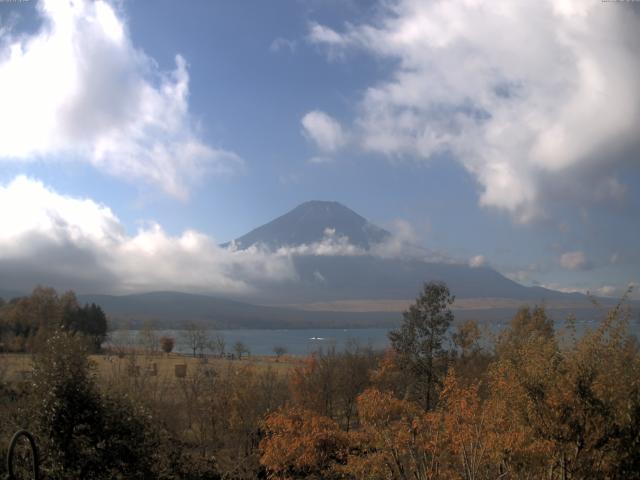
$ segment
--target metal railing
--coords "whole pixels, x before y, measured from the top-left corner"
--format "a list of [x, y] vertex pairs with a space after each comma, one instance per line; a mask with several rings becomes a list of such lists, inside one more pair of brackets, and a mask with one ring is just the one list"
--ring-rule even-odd
[[13, 436], [10, 442], [7, 453], [6, 462], [7, 475], [6, 480], [16, 480], [14, 468], [15, 452], [18, 442], [21, 437], [25, 437], [29, 443], [33, 459], [33, 480], [39, 480], [39, 461], [38, 452], [35, 440], [32, 434], [25, 430], [18, 430]]

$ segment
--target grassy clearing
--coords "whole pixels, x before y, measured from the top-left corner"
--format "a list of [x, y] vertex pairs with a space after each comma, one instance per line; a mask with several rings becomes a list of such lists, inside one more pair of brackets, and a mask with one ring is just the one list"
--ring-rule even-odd
[[[221, 371], [228, 368], [239, 369], [250, 365], [258, 371], [265, 370], [270, 368], [280, 374], [285, 374], [301, 362], [301, 358], [289, 356], [282, 356], [279, 360], [274, 356], [252, 356], [237, 360], [232, 360], [210, 357], [203, 359], [173, 353], [171, 354], [156, 354], [152, 355], [142, 354], [119, 356], [108, 354], [90, 356], [95, 366], [95, 370], [99, 380], [107, 381], [115, 377], [155, 377], [164, 381], [179, 380], [176, 376], [176, 365], [186, 365], [186, 378], [190, 378], [203, 368]], [[0, 355], [0, 379], [8, 383], [15, 383], [28, 380], [32, 370], [32, 356], [28, 354], [5, 353]]]

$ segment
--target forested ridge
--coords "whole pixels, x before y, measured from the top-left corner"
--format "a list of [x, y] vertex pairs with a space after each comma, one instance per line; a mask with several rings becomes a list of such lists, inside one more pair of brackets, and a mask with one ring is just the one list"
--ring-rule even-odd
[[[109, 375], [99, 371], [90, 352], [96, 348], [96, 331], [87, 323], [99, 317], [96, 306], [77, 306], [71, 293], [60, 296], [48, 289], [37, 289], [31, 297], [8, 303], [0, 309], [4, 344], [19, 346], [33, 354], [33, 374], [21, 383], [2, 378], [0, 447], [5, 448], [13, 430], [25, 427], [35, 434], [42, 451], [45, 478], [132, 478], [415, 479], [640, 479], [640, 353], [638, 341], [628, 330], [629, 316], [623, 302], [603, 314], [599, 326], [578, 337], [571, 318], [559, 332], [543, 307], [522, 307], [503, 331], [489, 339], [476, 322], [457, 323], [450, 309], [455, 298], [444, 284], [430, 282], [403, 316], [401, 327], [389, 333], [390, 349], [380, 353], [354, 343], [344, 353], [329, 349], [302, 359], [290, 359], [287, 368], [281, 354], [267, 367], [244, 361], [203, 362], [186, 377], [169, 380], [113, 370]], [[144, 365], [149, 352], [120, 352], [128, 366]], [[37, 329], [24, 334], [24, 318], [36, 319]]]

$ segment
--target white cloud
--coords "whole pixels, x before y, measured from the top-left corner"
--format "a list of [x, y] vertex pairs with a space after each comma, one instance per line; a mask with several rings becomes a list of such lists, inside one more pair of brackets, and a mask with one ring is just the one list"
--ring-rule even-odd
[[513, 266], [507, 267], [507, 271], [503, 273], [506, 277], [514, 281], [527, 285], [538, 285], [540, 282], [536, 280], [541, 276], [549, 273], [548, 267], [535, 263], [531, 263], [524, 266]]
[[536, 286], [547, 289], [565, 293], [579, 293], [586, 294], [590, 291], [583, 287], [578, 287], [568, 286], [557, 283], [536, 283]]
[[508, 278], [514, 281], [522, 284], [526, 284], [530, 282], [531, 278], [531, 271], [524, 269], [526, 270], [520, 270], [509, 272], [505, 272], [504, 275]]
[[[634, 282], [631, 282], [625, 285], [624, 284], [612, 285], [606, 285], [596, 286], [592, 288], [580, 287], [568, 287], [553, 283], [540, 285], [542, 287], [567, 293], [573, 293], [575, 292], [594, 295], [597, 297], [605, 297], [619, 299], [628, 294], [627, 298], [630, 300], [640, 300], [640, 297], [638, 289], [638, 284]], [[631, 289], [629, 293], [627, 292]]]
[[412, 261], [418, 261], [453, 264], [465, 263], [459, 259], [453, 258], [446, 253], [422, 246], [419, 236], [414, 228], [408, 221], [401, 219], [396, 219], [386, 226], [391, 235], [381, 242], [371, 246], [369, 253], [380, 258], [389, 258], [402, 259]]
[[593, 293], [600, 296], [617, 298], [621, 298], [625, 295], [628, 295], [628, 298], [632, 300], [640, 300], [640, 283], [632, 281], [626, 284], [610, 285], [604, 285], [596, 289]]
[[477, 268], [485, 266], [487, 262], [485, 257], [482, 255], [478, 255], [471, 257], [469, 260], [469, 266], [473, 268]]
[[618, 289], [614, 286], [610, 285], [604, 285], [596, 290], [594, 293], [597, 295], [601, 296], [610, 297], [615, 295]]
[[89, 162], [102, 171], [127, 179], [143, 179], [158, 185], [171, 195], [184, 198], [191, 184], [206, 174], [229, 174], [242, 167], [243, 162], [235, 153], [212, 147], [202, 141], [188, 107], [189, 79], [186, 61], [178, 54], [175, 59], [175, 70], [163, 72], [154, 60], [132, 45], [126, 24], [110, 4], [102, 1], [43, 0], [37, 5], [44, 22], [35, 35], [16, 37], [4, 30], [0, 39], [0, 160], [11, 161], [55, 160], [70, 159]]
[[341, 235], [337, 235], [335, 228], [326, 228], [323, 233], [323, 237], [321, 241], [312, 243], [292, 246], [280, 247], [275, 251], [275, 255], [279, 257], [289, 257], [293, 255], [335, 256], [341, 256], [364, 255], [368, 253], [367, 251], [350, 243], [349, 238]]
[[571, 252], [567, 252], [562, 254], [560, 258], [560, 263], [563, 268], [570, 270], [585, 270], [591, 268], [591, 265], [582, 251], [573, 251]]
[[321, 44], [326, 50], [329, 60], [343, 60], [345, 57], [344, 47], [350, 44], [351, 40], [347, 35], [341, 34], [329, 28], [314, 22], [309, 25], [309, 31], [308, 40], [314, 44]]
[[[397, 234], [384, 243], [374, 246], [370, 251], [351, 244], [348, 237], [338, 234], [335, 228], [326, 228], [320, 241], [301, 245], [282, 247], [272, 251], [259, 245], [239, 250], [233, 243], [223, 248], [210, 236], [194, 230], [187, 230], [178, 235], [170, 235], [158, 223], [148, 222], [132, 234], [127, 232], [119, 219], [110, 208], [87, 198], [76, 198], [57, 193], [37, 180], [20, 175], [6, 185], [0, 185], [0, 270], [0, 288], [15, 290], [28, 290], [38, 283], [87, 292], [129, 293], [159, 290], [176, 290], [225, 294], [248, 294], [257, 292], [263, 287], [297, 279], [294, 256], [347, 256], [374, 255], [387, 258], [405, 256], [411, 252], [409, 241], [415, 236], [407, 222], [396, 222]], [[419, 258], [426, 259], [425, 249], [420, 249]], [[320, 274], [313, 274], [318, 281], [323, 281]]]
[[244, 250], [220, 247], [212, 237], [189, 229], [178, 236], [168, 235], [159, 224], [153, 223], [139, 229], [133, 236], [127, 233], [119, 220], [110, 209], [89, 199], [79, 199], [58, 194], [38, 181], [19, 176], [7, 185], [0, 187], [0, 217], [4, 219], [0, 227], [0, 287], [14, 289], [30, 289], [36, 282], [90, 291], [104, 291], [117, 293], [169, 289], [225, 293], [248, 293], [258, 282], [275, 282], [294, 279], [296, 275], [290, 256], [276, 255], [255, 247]]
[[311, 23], [309, 37], [312, 42], [333, 45], [344, 45], [348, 43], [348, 39], [343, 35], [340, 34], [329, 28], [324, 26], [317, 23]]
[[33, 233], [41, 235], [59, 244], [68, 239], [74, 242], [108, 245], [124, 238], [124, 232], [117, 218], [109, 208], [98, 204], [88, 199], [80, 200], [58, 195], [44, 187], [42, 183], [20, 176], [5, 187], [0, 187], [0, 209], [3, 220], [0, 230], [0, 241], [4, 243], [3, 255], [7, 254], [7, 247], [12, 246], [19, 250], [27, 246], [18, 240]]
[[[351, 244], [348, 237], [338, 234], [335, 228], [326, 228], [320, 241], [301, 245], [282, 247], [272, 251], [258, 244], [241, 250], [232, 243], [223, 248], [210, 236], [194, 230], [187, 230], [177, 235], [168, 234], [159, 223], [147, 222], [133, 234], [128, 232], [111, 209], [88, 198], [76, 198], [58, 193], [37, 180], [20, 175], [6, 185], [0, 185], [0, 272], [0, 289], [28, 290], [38, 283], [77, 290], [81, 293], [128, 293], [158, 290], [173, 290], [225, 294], [249, 294], [259, 292], [264, 287], [281, 288], [282, 283], [298, 279], [294, 261], [296, 256], [354, 256], [373, 255], [385, 258], [417, 258], [430, 261], [429, 252], [412, 244], [415, 235], [408, 223], [399, 220], [395, 225], [396, 235], [368, 250]], [[319, 282], [324, 276], [313, 274]]]
[[392, 235], [382, 242], [372, 246], [372, 252], [377, 256], [384, 258], [393, 258], [405, 256], [411, 256], [420, 257], [425, 254], [425, 250], [416, 246], [419, 244], [418, 236], [410, 223], [402, 219], [396, 219], [391, 223], [390, 227]]
[[357, 48], [396, 61], [388, 79], [368, 87], [359, 108], [355, 132], [363, 149], [393, 156], [427, 159], [444, 152], [452, 154], [477, 180], [482, 188], [480, 204], [507, 210], [517, 219], [524, 222], [545, 215], [543, 206], [554, 198], [597, 201], [606, 198], [621, 199], [627, 188], [611, 173], [613, 165], [637, 165], [637, 126], [640, 122], [640, 89], [636, 88], [640, 70], [640, 17], [633, 9], [583, 0], [516, 2], [509, 0], [458, 0], [446, 1], [399, 0], [383, 4], [387, 12], [370, 25], [347, 25], [342, 33], [316, 23], [310, 27], [309, 40], [327, 47], [332, 57], [337, 49]]
[[323, 151], [329, 153], [334, 152], [343, 147], [347, 141], [346, 136], [339, 122], [322, 111], [314, 110], [305, 114], [301, 121], [304, 135], [315, 143], [318, 148]]

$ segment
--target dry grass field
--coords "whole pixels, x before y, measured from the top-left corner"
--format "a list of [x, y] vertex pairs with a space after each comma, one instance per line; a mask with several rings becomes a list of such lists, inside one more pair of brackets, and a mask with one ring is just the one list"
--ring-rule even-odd
[[[107, 382], [111, 379], [123, 377], [169, 381], [192, 377], [198, 373], [214, 370], [219, 372], [229, 368], [238, 370], [250, 366], [259, 371], [270, 369], [280, 374], [284, 374], [301, 362], [302, 358], [285, 355], [278, 359], [274, 356], [252, 356], [246, 357], [241, 360], [233, 360], [211, 357], [201, 359], [174, 353], [170, 354], [140, 354], [120, 356], [109, 354], [89, 356], [93, 362], [98, 379]], [[28, 354], [5, 353], [0, 355], [0, 380], [10, 383], [24, 381], [30, 379], [32, 368], [32, 355]], [[179, 377], [181, 368], [185, 370], [185, 377]], [[178, 371], [176, 375], [176, 365]]]

